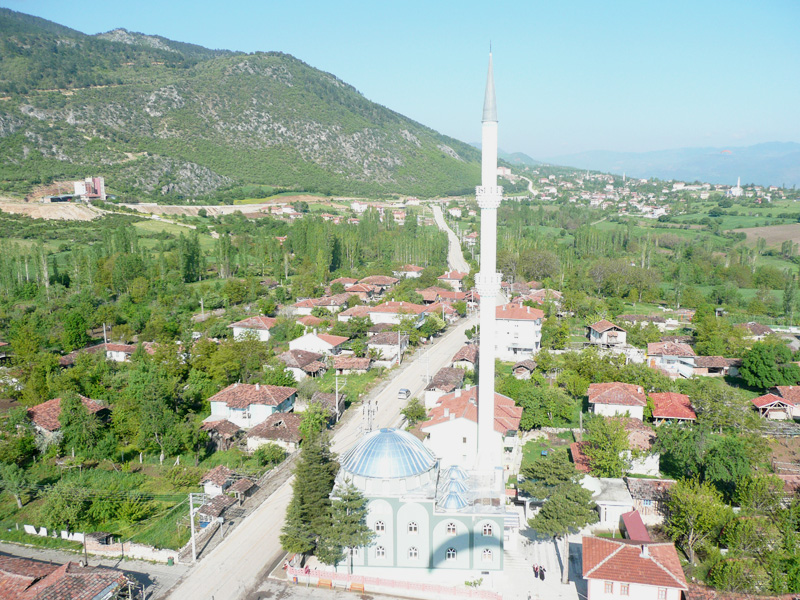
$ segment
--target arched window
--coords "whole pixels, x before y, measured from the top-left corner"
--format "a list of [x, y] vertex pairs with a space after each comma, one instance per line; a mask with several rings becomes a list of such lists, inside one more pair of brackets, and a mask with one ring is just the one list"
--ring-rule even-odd
[[408, 551], [408, 558], [411, 559], [417, 559], [419, 555], [418, 550], [416, 547], [410, 547]]
[[360, 547], [354, 547], [349, 549], [352, 557], [355, 558], [360, 558], [361, 554], [361, 550]]
[[418, 524], [415, 522], [409, 522], [408, 527], [408, 533], [410, 534], [414, 534], [418, 533]]
[[483, 536], [491, 537], [493, 534], [493, 529], [492, 524], [488, 523], [487, 523], [483, 525]]
[[456, 549], [451, 547], [446, 550], [446, 560], [455, 560], [457, 557], [457, 553]]
[[379, 520], [375, 522], [374, 528], [376, 532], [384, 532], [385, 530], [385, 526], [384, 522]]
[[482, 561], [487, 563], [491, 563], [493, 560], [493, 553], [491, 549], [484, 549], [482, 552]]
[[446, 526], [446, 531], [448, 535], [456, 535], [456, 524], [453, 522], [449, 522]]
[[384, 558], [385, 556], [385, 548], [382, 546], [377, 546], [375, 550], [375, 554], [376, 558]]

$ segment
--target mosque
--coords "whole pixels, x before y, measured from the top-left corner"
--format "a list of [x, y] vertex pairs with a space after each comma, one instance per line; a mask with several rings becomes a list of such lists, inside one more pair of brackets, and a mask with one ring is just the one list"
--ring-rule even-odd
[[[482, 180], [475, 192], [481, 213], [481, 265], [475, 281], [481, 300], [480, 308], [481, 354], [478, 389], [463, 395], [464, 410], [447, 415], [447, 431], [454, 443], [432, 445], [437, 455], [412, 434], [398, 429], [383, 429], [371, 432], [341, 456], [340, 466], [332, 496], [349, 481], [368, 498], [367, 524], [376, 534], [370, 547], [353, 549], [352, 563], [355, 573], [374, 574], [391, 569], [404, 568], [409, 576], [415, 568], [426, 572], [442, 569], [476, 574], [502, 571], [504, 535], [507, 519], [513, 523], [516, 516], [506, 515], [503, 470], [503, 434], [519, 427], [519, 414], [509, 426], [509, 407], [497, 403], [494, 389], [496, 300], [499, 293], [501, 276], [496, 271], [496, 235], [497, 209], [502, 198], [502, 188], [497, 185], [497, 119], [491, 54], [490, 53], [482, 122]], [[466, 452], [463, 444], [476, 445]]]

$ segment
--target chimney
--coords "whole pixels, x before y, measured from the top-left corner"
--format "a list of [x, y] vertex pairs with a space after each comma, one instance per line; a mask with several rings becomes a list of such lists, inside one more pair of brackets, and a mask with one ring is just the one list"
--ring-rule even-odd
[[259, 391], [260, 389], [260, 384], [258, 383], [257, 382], [255, 387], [256, 391]]
[[449, 419], [450, 421], [454, 420], [456, 415], [453, 412], [451, 415], [450, 413]]
[[449, 417], [450, 416], [450, 412], [449, 408], [445, 407], [444, 410], [444, 415], [445, 417]]
[[642, 544], [641, 547], [641, 551], [640, 558], [650, 558], [649, 549], [649, 548], [646, 544]]
[[467, 383], [465, 388], [467, 392], [468, 391], [471, 389], [471, 384]]
[[530, 313], [530, 306], [526, 306], [527, 310], [527, 313]]

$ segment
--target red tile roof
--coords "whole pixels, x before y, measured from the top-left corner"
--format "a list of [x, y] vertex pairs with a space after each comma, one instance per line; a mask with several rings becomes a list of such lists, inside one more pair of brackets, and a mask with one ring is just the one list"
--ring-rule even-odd
[[373, 276], [369, 276], [361, 279], [358, 283], [363, 283], [385, 287], [393, 285], [397, 283], [399, 279], [393, 277], [380, 275], [375, 275]]
[[586, 579], [605, 580], [681, 589], [688, 589], [677, 551], [672, 543], [647, 543], [628, 540], [587, 537], [582, 538], [583, 558], [583, 574]]
[[800, 386], [777, 386], [776, 389], [781, 397], [786, 401], [794, 405], [800, 405]]
[[271, 440], [279, 440], [287, 442], [296, 443], [300, 441], [299, 426], [302, 418], [297, 414], [293, 413], [275, 413], [264, 421], [251, 429], [246, 436], [249, 438], [257, 438]]
[[461, 387], [463, 383], [465, 373], [463, 369], [451, 367], [444, 367], [435, 374], [426, 388], [426, 390], [440, 390], [446, 393], [449, 393]]
[[201, 429], [219, 434], [223, 439], [229, 439], [233, 437], [242, 430], [239, 426], [226, 419], [221, 419], [214, 421], [206, 421], [201, 425]]
[[695, 366], [701, 368], [724, 368], [732, 366], [734, 359], [730, 359], [720, 356], [696, 356], [695, 361]]
[[512, 372], [515, 372], [519, 369], [523, 369], [531, 372], [537, 368], [537, 364], [534, 360], [530, 359], [525, 359], [520, 361], [513, 365]]
[[234, 473], [231, 469], [223, 465], [219, 465], [210, 470], [201, 478], [200, 483], [210, 482], [220, 487], [224, 486]]
[[652, 542], [650, 535], [641, 518], [640, 513], [636, 510], [627, 513], [623, 513], [621, 516], [626, 532], [627, 538], [633, 541]]
[[541, 310], [516, 304], [505, 304], [496, 308], [496, 319], [515, 320], [524, 320], [529, 321], [536, 320], [540, 320], [544, 318], [544, 312]]
[[437, 279], [446, 280], [451, 280], [460, 281], [464, 279], [468, 274], [467, 272], [454, 271], [450, 271], [438, 277]]
[[451, 363], [462, 361], [466, 361], [472, 363], [473, 365], [477, 363], [478, 357], [478, 345], [470, 344], [462, 347], [452, 358]]
[[775, 332], [769, 327], [755, 322], [749, 322], [742, 324], [736, 326], [739, 328], [744, 329], [748, 331], [751, 335], [756, 336], [766, 336]]
[[374, 307], [369, 307], [369, 312], [379, 313], [400, 314], [420, 314], [426, 310], [425, 306], [403, 301], [388, 301]]
[[653, 418], [663, 418], [687, 420], [696, 420], [697, 416], [687, 395], [673, 392], [667, 392], [663, 393], [651, 393], [649, 396], [653, 403]]
[[[56, 398], [27, 409], [27, 413], [32, 422], [41, 428], [51, 432], [59, 430], [61, 425], [59, 420], [61, 412], [61, 398]], [[83, 396], [79, 396], [84, 406], [90, 413], [95, 414], [107, 408], [107, 407], [96, 401]]]
[[312, 363], [320, 360], [324, 356], [321, 354], [308, 351], [295, 349], [287, 351], [279, 355], [278, 359], [288, 367], [291, 368], [303, 369]]
[[627, 406], [646, 406], [646, 399], [644, 394], [643, 387], [639, 386], [617, 382], [609, 383], [596, 383], [590, 384], [588, 391], [589, 402], [595, 404], [609, 404]]
[[240, 328], [258, 330], [269, 330], [276, 324], [277, 319], [265, 316], [252, 316], [229, 325], [230, 328], [236, 327]]
[[399, 272], [420, 272], [424, 271], [424, 268], [419, 266], [413, 265], [405, 265], [398, 269]]
[[295, 320], [306, 327], [312, 327], [320, 325], [324, 321], [319, 318], [312, 315], [306, 315], [302, 317]]
[[617, 329], [621, 331], [627, 331], [622, 328], [607, 320], [601, 320], [588, 326], [589, 328], [594, 330], [599, 333], [603, 333], [604, 332], [611, 329]]
[[335, 356], [333, 364], [333, 368], [339, 370], [369, 370], [371, 359], [367, 357], [343, 356]]
[[229, 492], [235, 492], [244, 493], [256, 486], [255, 483], [251, 480], [245, 477], [243, 477], [231, 485], [226, 491]]
[[29, 559], [2, 555], [0, 559], [0, 597], [5, 600], [90, 600], [102, 596], [103, 592], [113, 592], [125, 586], [128, 580], [122, 571], [105, 567], [83, 567], [75, 563], [69, 562], [63, 565], [48, 564]]
[[774, 405], [780, 405], [792, 407], [795, 406], [793, 402], [785, 398], [770, 393], [756, 398], [752, 399], [752, 403], [758, 408], [763, 408]]
[[372, 308], [367, 306], [354, 306], [339, 313], [337, 317], [339, 319], [344, 316], [349, 317], [364, 317], [368, 316]]
[[407, 343], [409, 338], [408, 335], [402, 334], [398, 335], [398, 332], [390, 331], [385, 331], [376, 334], [367, 339], [367, 345], [370, 346], [380, 345], [393, 346], [397, 346], [399, 340], [402, 346], [403, 342]]
[[270, 406], [278, 406], [297, 392], [296, 388], [270, 385], [248, 384], [235, 383], [222, 390], [210, 398], [209, 402], [223, 402], [230, 408], [245, 408], [253, 404], [262, 404]]
[[345, 286], [349, 284], [354, 284], [358, 282], [358, 280], [354, 278], [342, 277], [341, 277], [331, 281], [331, 284], [340, 283]]
[[591, 462], [584, 452], [584, 449], [589, 442], [574, 442], [570, 444], [570, 453], [576, 470], [585, 473], [590, 473], [590, 464]]
[[338, 346], [349, 340], [348, 337], [332, 335], [328, 334], [317, 334], [318, 338], [334, 347]]
[[[440, 397], [436, 406], [429, 412], [429, 420], [420, 425], [420, 429], [425, 429], [446, 422], [452, 418], [464, 418], [477, 423], [477, 408], [478, 386], [466, 390], [460, 390]], [[523, 410], [521, 407], [517, 407], [511, 398], [495, 392], [495, 410], [494, 429], [504, 435], [507, 431], [518, 431]], [[448, 415], [444, 415], [446, 408]]]
[[667, 356], [692, 357], [696, 356], [695, 352], [688, 344], [671, 342], [656, 342], [652, 343], [648, 343], [647, 349], [647, 353], [650, 357], [654, 355]]

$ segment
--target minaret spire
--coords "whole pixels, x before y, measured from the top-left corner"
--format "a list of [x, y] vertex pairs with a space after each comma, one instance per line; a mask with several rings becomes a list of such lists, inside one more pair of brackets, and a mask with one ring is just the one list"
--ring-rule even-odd
[[476, 287], [480, 297], [480, 349], [478, 403], [478, 469], [482, 471], [494, 471], [502, 468], [502, 446], [497, 444], [494, 425], [495, 415], [494, 404], [496, 304], [500, 289], [501, 276], [496, 270], [497, 211], [502, 198], [502, 187], [497, 186], [498, 129], [492, 60], [490, 52], [482, 121], [481, 146], [482, 150], [481, 171], [481, 185], [476, 188], [476, 199], [481, 212], [480, 270], [476, 277]]

